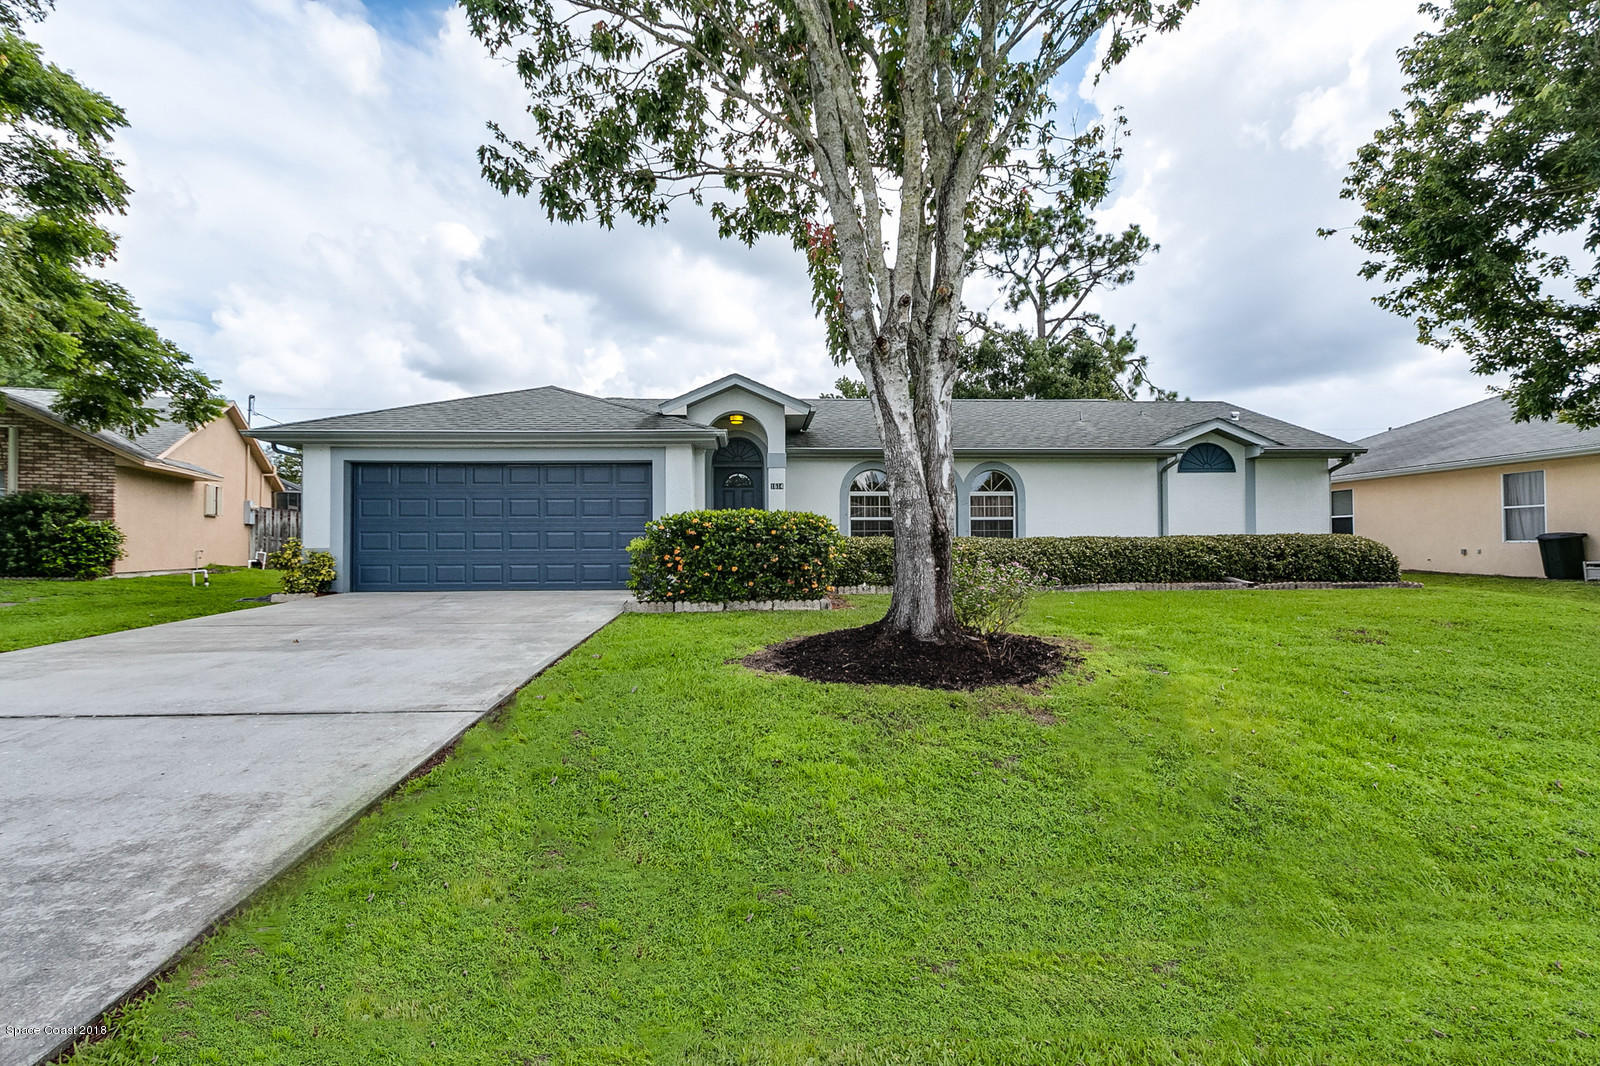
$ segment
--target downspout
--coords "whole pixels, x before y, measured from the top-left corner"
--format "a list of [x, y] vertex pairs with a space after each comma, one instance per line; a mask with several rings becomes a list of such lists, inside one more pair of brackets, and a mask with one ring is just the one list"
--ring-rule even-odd
[[1167, 473], [1179, 461], [1180, 457], [1175, 455], [1168, 458], [1158, 464], [1157, 474], [1158, 488], [1158, 536], [1168, 536], [1168, 504]]
[[1356, 457], [1356, 453], [1349, 453], [1329, 468], [1328, 472], [1330, 476], [1334, 473], [1355, 461]]

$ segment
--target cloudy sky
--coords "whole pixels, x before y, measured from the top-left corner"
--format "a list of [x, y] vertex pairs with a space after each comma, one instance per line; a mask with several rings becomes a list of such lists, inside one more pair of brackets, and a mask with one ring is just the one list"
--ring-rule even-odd
[[[51, 58], [124, 106], [132, 124], [117, 146], [136, 191], [113, 275], [130, 288], [154, 324], [186, 349], [241, 402], [254, 392], [259, 410], [283, 420], [550, 383], [603, 394], [668, 395], [734, 370], [792, 392], [815, 395], [839, 375], [823, 351], [800, 258], [779, 241], [752, 249], [722, 241], [691, 207], [658, 229], [549, 226], [530, 202], [503, 199], [479, 178], [474, 157], [487, 118], [514, 119], [522, 100], [514, 76], [485, 56], [457, 13], [440, 0], [61, 0], [57, 14], [30, 31]], [[1486, 392], [1459, 356], [1416, 346], [1410, 325], [1375, 308], [1349, 242], [1316, 238], [1316, 227], [1348, 224], [1353, 211], [1337, 195], [1346, 161], [1400, 98], [1394, 51], [1422, 25], [1409, 0], [1204, 0], [1180, 32], [1146, 45], [1109, 77], [1060, 85], [1067, 107], [1088, 114], [1122, 106], [1132, 124], [1123, 181], [1106, 221], [1139, 221], [1163, 247], [1131, 286], [1104, 301], [1111, 320], [1136, 327], [1156, 381], [1195, 399], [1225, 399], [1351, 439], [1475, 400]]]

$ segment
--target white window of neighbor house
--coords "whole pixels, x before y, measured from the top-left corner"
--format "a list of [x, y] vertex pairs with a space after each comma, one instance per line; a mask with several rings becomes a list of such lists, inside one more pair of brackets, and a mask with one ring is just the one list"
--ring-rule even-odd
[[221, 512], [221, 496], [222, 486], [214, 484], [205, 484], [203, 498], [203, 513], [205, 517], [217, 517]]
[[1338, 534], [1353, 534], [1353, 489], [1331, 491], [1331, 532]]
[[1503, 538], [1508, 542], [1534, 541], [1539, 534], [1546, 532], [1545, 489], [1544, 470], [1502, 474]]

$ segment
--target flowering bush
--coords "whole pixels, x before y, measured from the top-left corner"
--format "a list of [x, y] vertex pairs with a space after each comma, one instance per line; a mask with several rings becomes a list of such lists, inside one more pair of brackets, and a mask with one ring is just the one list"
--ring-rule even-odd
[[268, 556], [268, 568], [283, 571], [282, 585], [284, 593], [319, 593], [329, 591], [337, 577], [334, 557], [327, 551], [306, 551], [298, 538], [289, 538], [282, 547]]
[[819, 599], [831, 588], [834, 555], [842, 538], [828, 518], [812, 513], [742, 509], [684, 512], [649, 522], [644, 535], [628, 545], [632, 557], [629, 584], [641, 600], [699, 602]]
[[952, 598], [957, 621], [964, 627], [986, 636], [1006, 631], [1025, 611], [1032, 593], [1039, 587], [1038, 581], [1030, 571], [1018, 563], [996, 563], [980, 558], [957, 559], [952, 574]]

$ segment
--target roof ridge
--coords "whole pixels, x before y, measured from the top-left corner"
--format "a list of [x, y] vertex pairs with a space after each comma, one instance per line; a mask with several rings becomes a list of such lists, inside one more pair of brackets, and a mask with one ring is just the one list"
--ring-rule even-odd
[[[646, 411], [641, 408], [617, 402], [609, 398], [583, 393], [576, 390], [552, 384], [542, 387], [602, 403], [614, 408], [634, 414], [641, 414], [652, 415], [659, 417], [673, 417], [665, 415], [658, 411], [654, 412]], [[683, 419], [687, 424], [696, 425], [700, 424]]]

